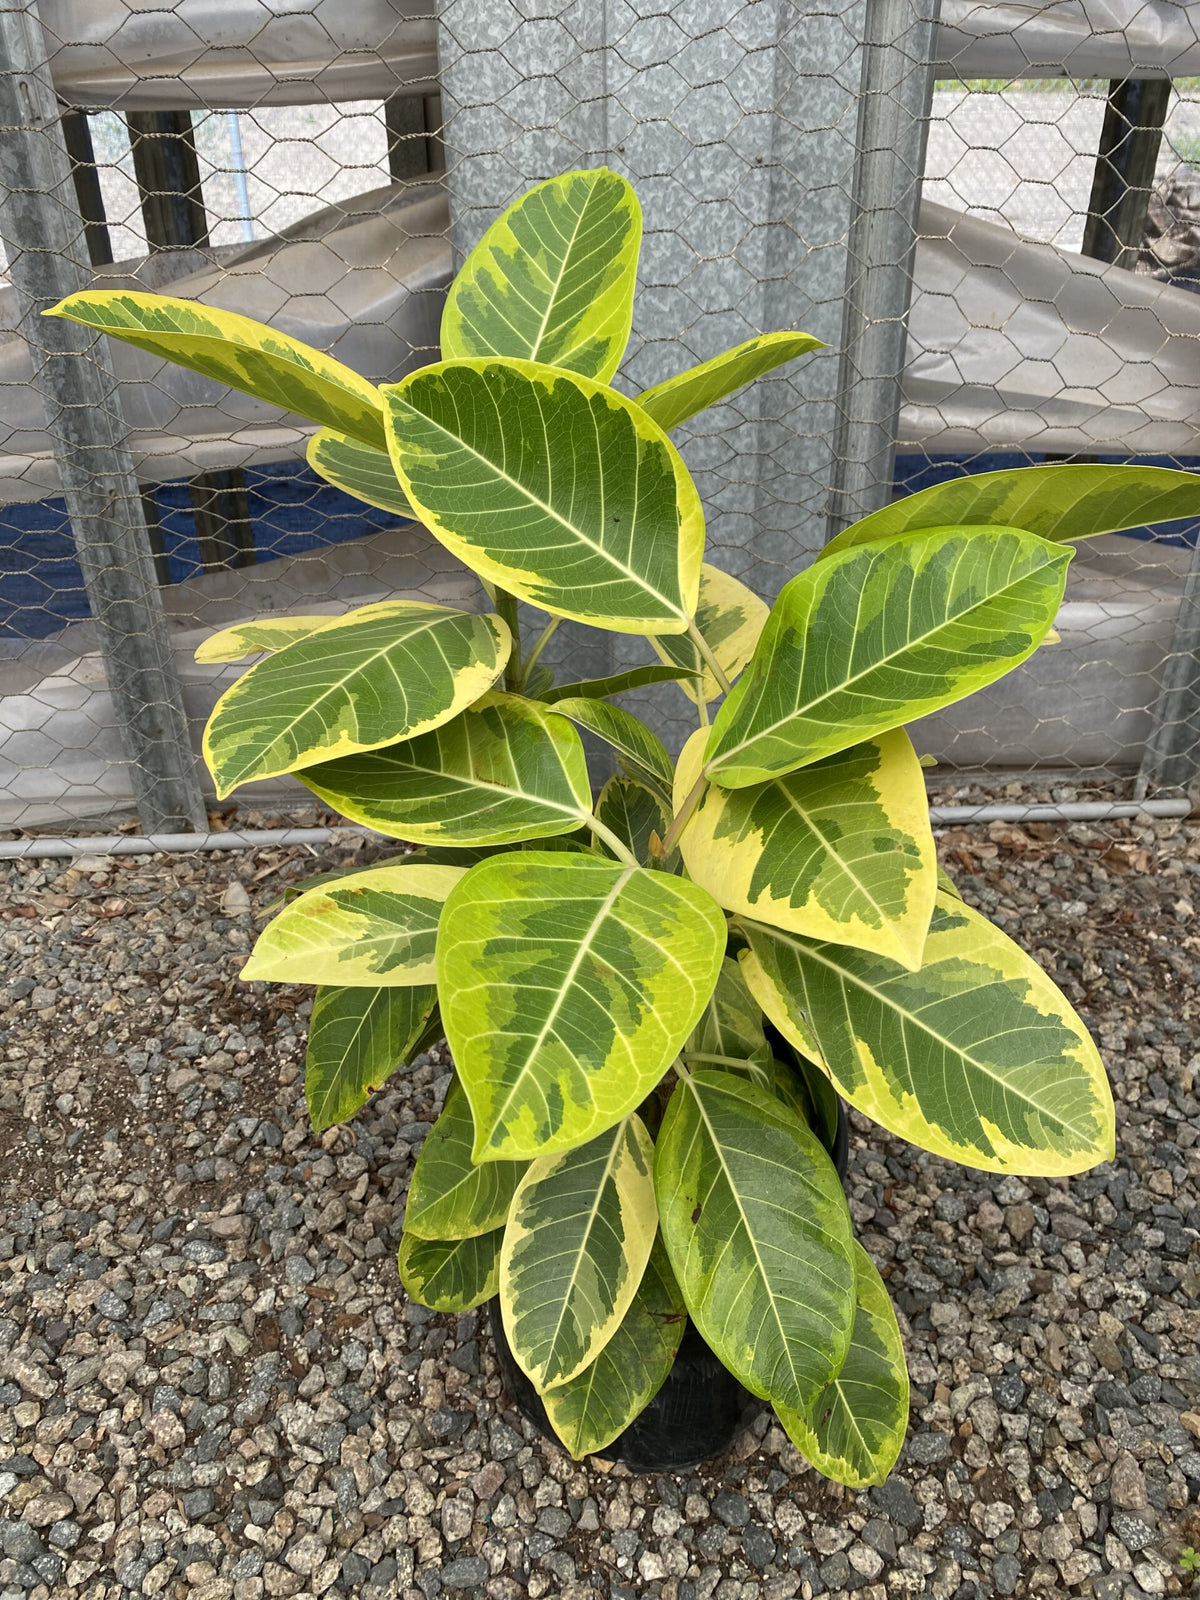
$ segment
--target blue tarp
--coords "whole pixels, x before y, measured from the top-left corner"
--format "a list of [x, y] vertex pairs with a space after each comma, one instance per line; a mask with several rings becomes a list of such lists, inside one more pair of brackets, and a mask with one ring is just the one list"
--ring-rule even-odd
[[[51, 635], [70, 622], [87, 618], [89, 611], [64, 500], [55, 499], [0, 508], [0, 634], [35, 639]], [[360, 538], [397, 524], [395, 515], [364, 504], [320, 480], [303, 462], [246, 469], [247, 496], [257, 558], [260, 563]], [[156, 487], [163, 543], [172, 584], [197, 576], [201, 570], [187, 483], [183, 479]]]
[[[51, 635], [68, 623], [86, 618], [89, 611], [63, 499], [0, 507], [0, 635], [37, 639]], [[247, 469], [245, 476], [256, 555], [260, 563], [361, 538], [396, 524], [395, 515], [370, 507], [323, 482], [302, 462]], [[903, 455], [896, 459], [895, 492], [902, 496], [953, 477], [1043, 462], [1046, 457], [1008, 452], [968, 456]], [[158, 486], [156, 494], [171, 583], [179, 583], [201, 572], [187, 483], [183, 480]], [[1134, 536], [1194, 546], [1200, 524], [1176, 522], [1163, 527], [1131, 530]], [[1200, 459], [1138, 458], [1145, 465], [1199, 468]]]

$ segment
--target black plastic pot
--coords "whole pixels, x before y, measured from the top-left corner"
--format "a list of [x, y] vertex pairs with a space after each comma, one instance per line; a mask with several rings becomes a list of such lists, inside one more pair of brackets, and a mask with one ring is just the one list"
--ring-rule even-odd
[[[669, 1375], [655, 1397], [623, 1433], [597, 1454], [604, 1459], [621, 1463], [636, 1473], [685, 1471], [727, 1450], [740, 1430], [761, 1408], [761, 1402], [751, 1396], [711, 1351], [690, 1321]], [[490, 1326], [505, 1389], [518, 1411], [548, 1438], [556, 1439], [540, 1397], [514, 1357], [504, 1331], [498, 1298], [488, 1306]], [[848, 1155], [848, 1124], [844, 1108], [839, 1101], [837, 1128], [829, 1153], [840, 1178], [844, 1180]]]

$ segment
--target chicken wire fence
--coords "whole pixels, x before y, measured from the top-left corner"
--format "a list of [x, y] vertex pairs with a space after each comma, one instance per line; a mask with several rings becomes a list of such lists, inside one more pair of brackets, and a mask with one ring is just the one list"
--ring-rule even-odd
[[[476, 606], [479, 589], [424, 529], [342, 495], [304, 465], [308, 425], [259, 402], [36, 313], [84, 284], [170, 291], [261, 318], [384, 382], [437, 359], [440, 307], [455, 264], [498, 212], [533, 180], [604, 162], [632, 179], [647, 215], [637, 311], [619, 386], [632, 393], [761, 330], [804, 327], [831, 347], [692, 420], [678, 437], [706, 504], [709, 558], [769, 597], [841, 527], [891, 498], [953, 475], [1060, 458], [1200, 465], [1200, 8], [1154, 0], [981, 6], [921, 0], [605, 0], [427, 0], [207, 1], [0, 0], [0, 233], [5, 253], [0, 386], [0, 831], [85, 831], [136, 816], [147, 831], [210, 828], [213, 802], [195, 752], [212, 702], [241, 669], [195, 664], [194, 648], [213, 629], [263, 612], [334, 612], [400, 594]], [[917, 726], [942, 800], [1149, 801], [1180, 794], [1196, 770], [1197, 528], [1179, 524], [1095, 540], [1076, 556], [1056, 644], [997, 685]], [[554, 643], [576, 677], [645, 658], [645, 642], [564, 628]], [[239, 820], [312, 805], [291, 779], [244, 790]], [[680, 740], [683, 698], [653, 709], [662, 732]]]

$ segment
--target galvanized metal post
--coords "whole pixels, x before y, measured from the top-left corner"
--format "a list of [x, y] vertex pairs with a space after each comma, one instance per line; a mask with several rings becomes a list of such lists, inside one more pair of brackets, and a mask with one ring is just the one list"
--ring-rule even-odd
[[888, 503], [892, 490], [918, 214], [933, 88], [932, 51], [941, 0], [868, 0], [854, 180], [854, 205], [840, 350], [842, 363], [828, 532], [830, 539], [853, 522]]
[[1135, 798], [1144, 799], [1155, 788], [1184, 786], [1192, 782], [1200, 771], [1200, 552], [1199, 546], [1193, 552], [1168, 655], [1164, 663], [1158, 698], [1152, 712], [1152, 723], [1135, 788]]
[[91, 281], [86, 249], [35, 0], [0, 0], [0, 229], [21, 314], [21, 328], [32, 350], [36, 386], [42, 394], [85, 584], [121, 729], [138, 813], [147, 832], [205, 829], [205, 808], [188, 739], [180, 686], [175, 671], [114, 377], [104, 339], [64, 320], [41, 318], [40, 311]]
[[[632, 394], [764, 330], [801, 326], [836, 346], [841, 333], [866, 0], [694, 0], [686, 7], [663, 6], [662, 0], [542, 0], [535, 11], [511, 0], [440, 0], [439, 30], [452, 228], [456, 249], [464, 254], [499, 210], [532, 183], [571, 168], [608, 164], [631, 178], [643, 203], [645, 232], [632, 339], [618, 382]], [[769, 597], [824, 544], [831, 487], [839, 357], [833, 353], [805, 360], [697, 417], [674, 435], [705, 500], [709, 558]], [[615, 634], [596, 649], [620, 664], [644, 647]], [[684, 725], [665, 726], [658, 694], [652, 715], [665, 736], [678, 740]]]
[[[1135, 268], [1144, 241], [1146, 216], [1173, 85], [1166, 79], [1128, 79], [1110, 84], [1082, 249], [1084, 254], [1129, 269]], [[1155, 788], [1185, 786], [1200, 772], [1200, 548], [1193, 551], [1168, 654], [1164, 662], [1158, 698], [1151, 712], [1151, 726], [1135, 786], [1135, 796], [1142, 800]]]

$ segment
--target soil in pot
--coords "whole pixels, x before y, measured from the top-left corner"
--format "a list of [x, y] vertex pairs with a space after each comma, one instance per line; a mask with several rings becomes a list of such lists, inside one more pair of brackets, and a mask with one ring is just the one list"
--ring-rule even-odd
[[[672, 1369], [657, 1394], [624, 1432], [597, 1454], [603, 1459], [621, 1463], [636, 1473], [681, 1472], [726, 1452], [742, 1427], [750, 1422], [763, 1405], [728, 1372], [689, 1321]], [[540, 1396], [514, 1358], [503, 1328], [498, 1298], [489, 1302], [489, 1322], [505, 1390], [518, 1411], [547, 1437], [556, 1440]], [[829, 1152], [840, 1177], [844, 1178], [848, 1151], [848, 1125], [844, 1109], [839, 1102], [837, 1130]]]

